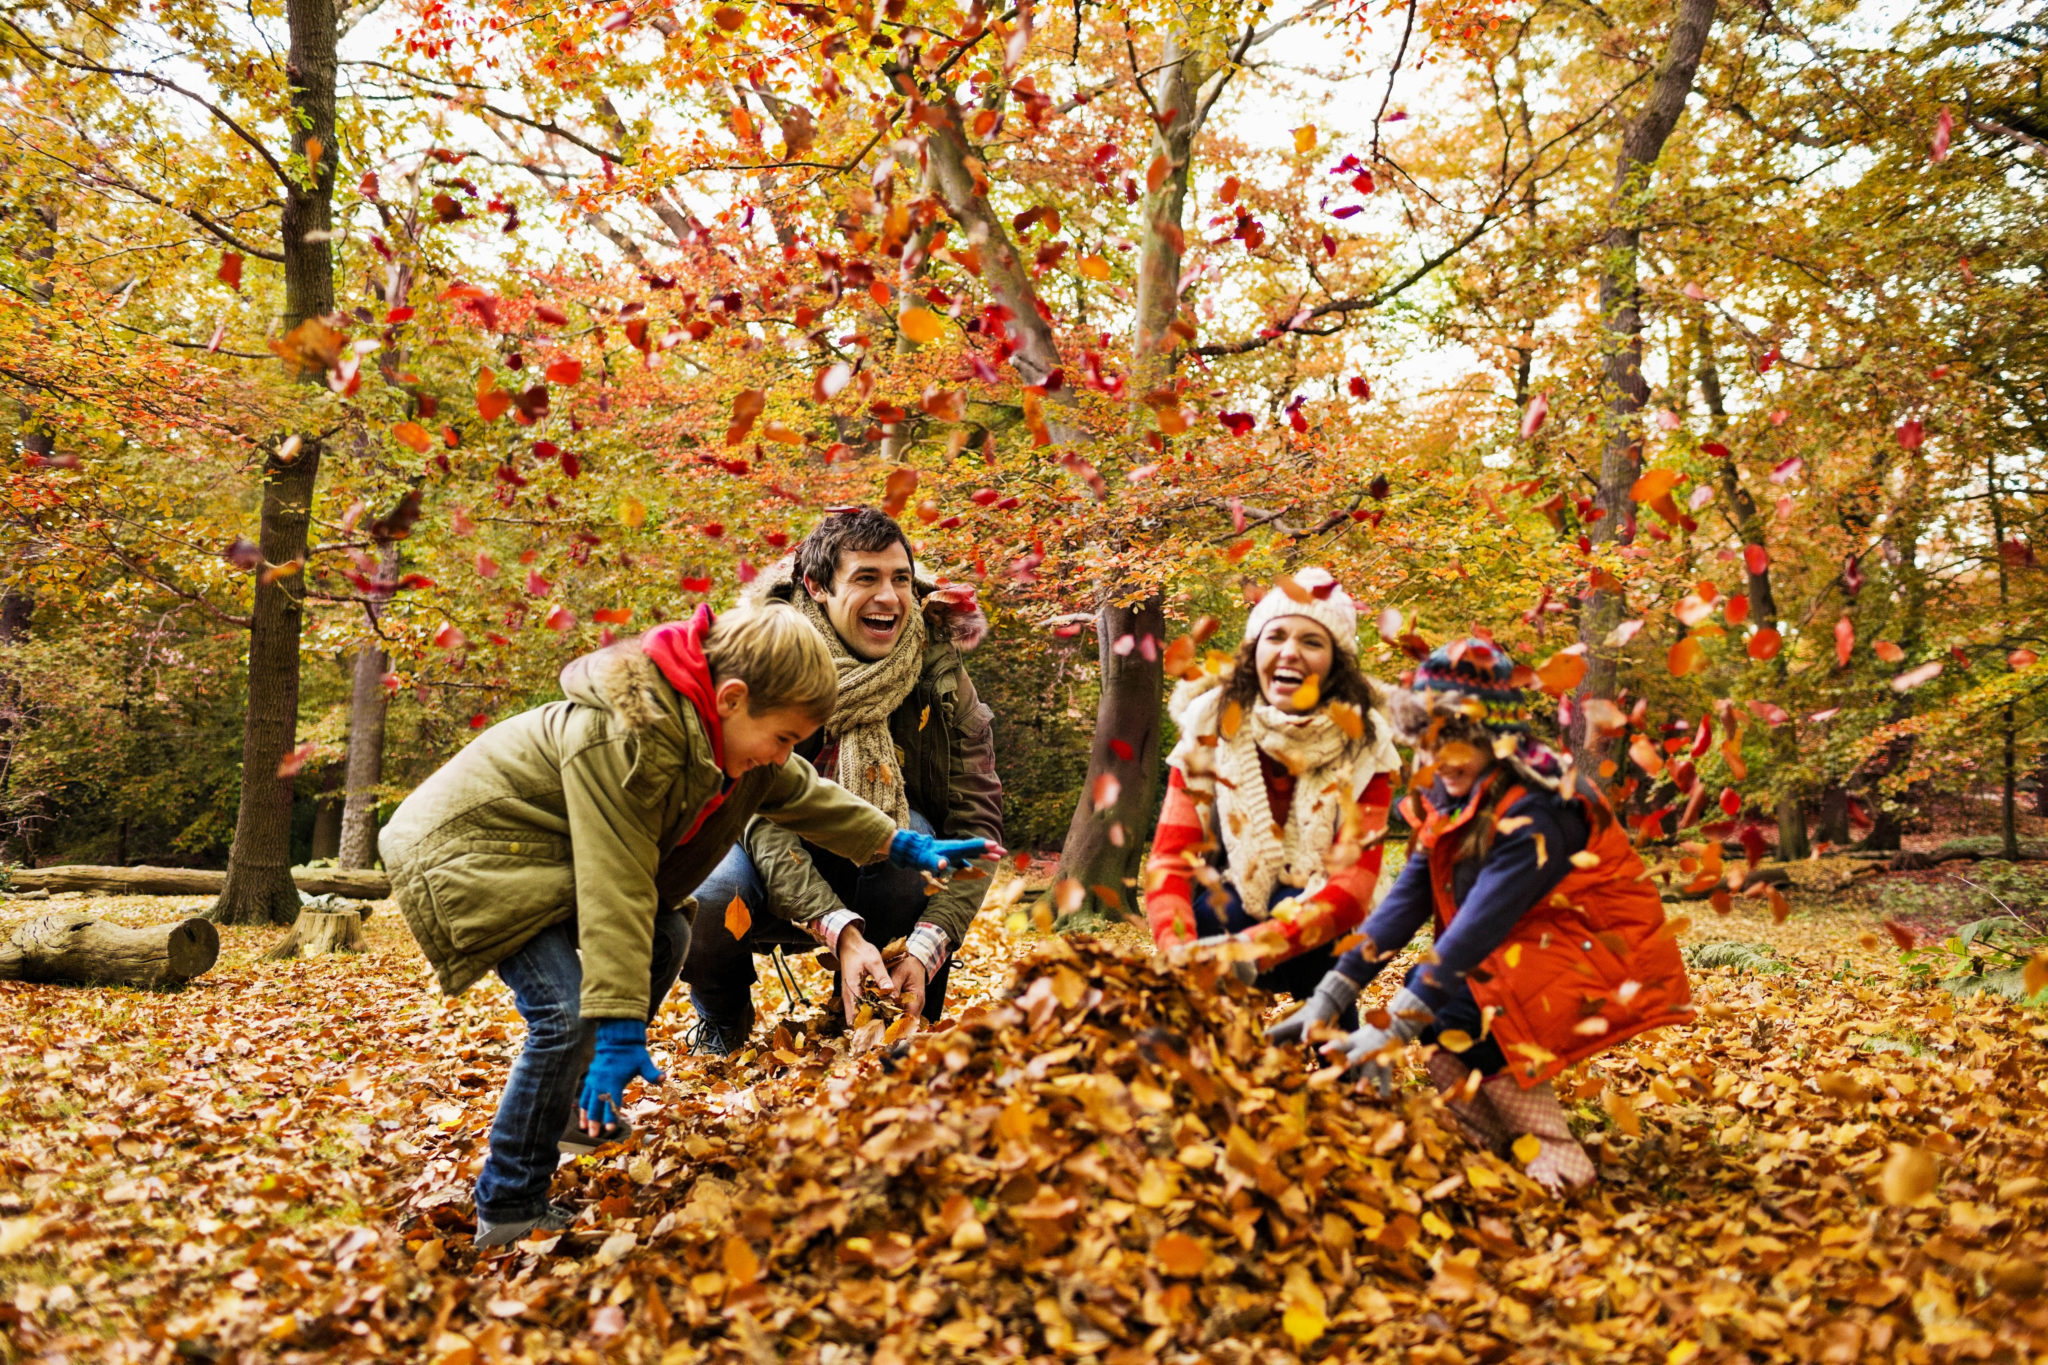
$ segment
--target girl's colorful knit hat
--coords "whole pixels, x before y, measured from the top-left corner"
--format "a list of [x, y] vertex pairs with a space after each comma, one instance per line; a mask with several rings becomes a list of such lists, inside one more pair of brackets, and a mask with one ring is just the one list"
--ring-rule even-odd
[[1532, 712], [1528, 690], [1513, 683], [1515, 665], [1503, 647], [1490, 640], [1470, 637], [1434, 649], [1416, 669], [1411, 689], [1415, 693], [1438, 694], [1429, 698], [1436, 709], [1456, 709], [1494, 733], [1531, 734]]

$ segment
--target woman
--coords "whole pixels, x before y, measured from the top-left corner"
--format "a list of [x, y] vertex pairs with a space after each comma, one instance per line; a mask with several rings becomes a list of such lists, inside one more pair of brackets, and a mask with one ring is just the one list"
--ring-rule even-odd
[[1357, 666], [1357, 607], [1326, 571], [1309, 568], [1281, 581], [1251, 611], [1240, 650], [1231, 665], [1179, 684], [1168, 706], [1181, 735], [1169, 758], [1169, 785], [1148, 868], [1147, 916], [1161, 948], [1198, 939], [1241, 944], [1233, 969], [1262, 988], [1303, 996], [1331, 969], [1334, 943], [1363, 921], [1378, 874], [1392, 776], [1400, 767], [1376, 688]]
[[1418, 668], [1412, 691], [1394, 693], [1389, 706], [1401, 738], [1417, 748], [1419, 782], [1433, 778], [1425, 793], [1402, 810], [1417, 831], [1408, 863], [1365, 927], [1364, 941], [1341, 958], [1308, 1005], [1267, 1032], [1272, 1040], [1302, 1040], [1332, 1017], [1327, 1001], [1351, 999], [1433, 917], [1435, 937], [1430, 960], [1413, 968], [1388, 1007], [1385, 1027], [1366, 1026], [1323, 1048], [1390, 1094], [1390, 1058], [1406, 1042], [1436, 1043], [1428, 1072], [1473, 1140], [1503, 1151], [1519, 1134], [1535, 1135], [1540, 1145], [1528, 1174], [1553, 1190], [1584, 1185], [1596, 1176], [1590, 1157], [1573, 1137], [1551, 1083], [1560, 1071], [1650, 1027], [1690, 1021], [1689, 986], [1675, 940], [1666, 930], [1660, 899], [1624, 831], [1595, 790], [1575, 782], [1568, 760], [1530, 738], [1529, 694], [1513, 684], [1513, 661], [1491, 640], [1473, 638], [1436, 650]]

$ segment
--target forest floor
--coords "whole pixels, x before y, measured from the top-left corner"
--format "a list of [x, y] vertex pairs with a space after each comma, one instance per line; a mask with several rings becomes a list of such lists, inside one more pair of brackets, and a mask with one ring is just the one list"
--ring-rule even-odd
[[[953, 973], [953, 1023], [906, 1045], [800, 1027], [768, 975], [757, 1049], [725, 1063], [683, 1059], [689, 1009], [672, 1003], [650, 1030], [669, 1079], [635, 1108], [636, 1140], [565, 1165], [555, 1192], [583, 1210], [570, 1232], [480, 1258], [472, 1248], [468, 1187], [521, 1025], [495, 978], [453, 1002], [440, 1000], [397, 914], [380, 906], [359, 956], [260, 964], [277, 931], [228, 929], [219, 966], [177, 994], [0, 984], [0, 1352], [13, 1360], [800, 1361], [1403, 1359], [1409, 1361], [2032, 1360], [2048, 1349], [2048, 1016], [1987, 994], [1956, 996], [1911, 974], [1884, 921], [1936, 938], [1998, 903], [2032, 914], [2048, 901], [2048, 867], [1978, 864], [1948, 870], [1794, 887], [1783, 923], [1749, 898], [1724, 917], [1691, 905], [1685, 942], [1742, 942], [1741, 964], [1694, 971], [1700, 1021], [1626, 1043], [1568, 1078], [1574, 1118], [1603, 1169], [1596, 1189], [1560, 1202], [1451, 1131], [1417, 1077], [1392, 1105], [1356, 1097], [1296, 1056], [1259, 1045], [1260, 1007], [1208, 967], [1165, 964], [1133, 928], [1069, 939], [1016, 932], [1017, 915], [983, 914]], [[132, 898], [89, 902], [124, 924], [166, 920], [203, 902]], [[829, 993], [822, 969], [800, 961], [794, 975], [812, 1002]], [[1, 932], [53, 904], [0, 901]]]

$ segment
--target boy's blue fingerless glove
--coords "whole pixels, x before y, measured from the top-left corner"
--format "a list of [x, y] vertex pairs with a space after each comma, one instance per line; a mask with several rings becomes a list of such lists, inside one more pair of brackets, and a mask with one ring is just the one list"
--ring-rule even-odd
[[901, 830], [896, 833], [890, 845], [889, 860], [893, 866], [919, 870], [935, 876], [958, 869], [974, 859], [985, 856], [988, 842], [984, 839], [938, 840], [916, 830]]
[[587, 1118], [607, 1127], [615, 1120], [627, 1083], [636, 1076], [650, 1083], [660, 1082], [662, 1075], [645, 1047], [646, 1022], [638, 1019], [608, 1019], [597, 1022], [595, 1049], [580, 1093], [579, 1106]]

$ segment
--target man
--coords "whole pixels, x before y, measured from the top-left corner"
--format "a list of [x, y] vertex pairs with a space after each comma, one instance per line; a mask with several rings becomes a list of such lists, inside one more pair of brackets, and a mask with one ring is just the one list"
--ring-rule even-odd
[[[827, 516], [788, 559], [756, 580], [753, 596], [793, 603], [827, 642], [838, 672], [838, 702], [826, 728], [797, 749], [824, 775], [893, 816], [899, 827], [950, 840], [986, 840], [993, 856], [1001, 854], [1001, 787], [995, 772], [990, 709], [980, 702], [961, 658], [986, 635], [987, 622], [968, 591], [918, 579], [910, 546], [897, 523], [878, 510], [862, 508]], [[754, 956], [777, 948], [830, 952], [839, 962], [841, 1004], [850, 1022], [869, 984], [893, 995], [905, 1010], [935, 1022], [942, 1012], [950, 961], [990, 885], [985, 876], [930, 885], [918, 874], [860, 866], [765, 821], [753, 820], [742, 841], [697, 888], [699, 912], [683, 970], [700, 1020], [695, 1051], [727, 1056], [743, 1046], [753, 1027]], [[749, 926], [737, 940], [728, 927], [726, 909], [736, 897], [747, 907]], [[903, 955], [885, 966], [881, 949], [905, 939]]]

